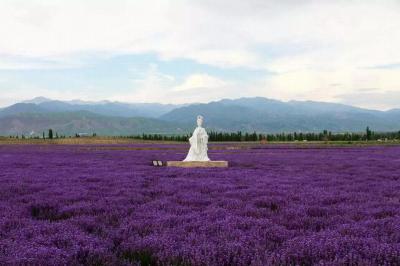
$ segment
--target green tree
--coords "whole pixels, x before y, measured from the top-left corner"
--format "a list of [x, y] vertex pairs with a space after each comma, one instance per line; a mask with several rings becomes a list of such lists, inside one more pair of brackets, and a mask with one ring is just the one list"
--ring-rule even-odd
[[369, 127], [370, 126], [367, 126], [366, 131], [366, 138], [367, 142], [369, 140], [371, 140], [372, 132]]
[[53, 139], [53, 130], [51, 129], [49, 129], [48, 133], [48, 137], [49, 139]]

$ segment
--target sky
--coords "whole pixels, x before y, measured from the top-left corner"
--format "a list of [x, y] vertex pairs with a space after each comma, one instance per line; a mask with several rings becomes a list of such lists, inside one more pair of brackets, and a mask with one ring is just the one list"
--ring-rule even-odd
[[245, 0], [67, 0], [0, 0], [0, 106], [6, 106], [16, 102], [40, 96], [62, 100], [78, 99], [88, 101], [111, 100], [109, 101], [180, 103], [207, 102], [220, 99], [259, 96], [286, 101], [293, 100], [307, 100], [343, 103], [367, 108], [384, 110], [400, 107], [400, 0]]

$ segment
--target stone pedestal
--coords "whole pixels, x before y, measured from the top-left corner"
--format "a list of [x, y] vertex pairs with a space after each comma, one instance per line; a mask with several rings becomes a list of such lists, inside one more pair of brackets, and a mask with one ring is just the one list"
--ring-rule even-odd
[[217, 167], [228, 167], [228, 161], [167, 161], [166, 164], [167, 167], [175, 167], [192, 168], [196, 168], [200, 167], [204, 168]]

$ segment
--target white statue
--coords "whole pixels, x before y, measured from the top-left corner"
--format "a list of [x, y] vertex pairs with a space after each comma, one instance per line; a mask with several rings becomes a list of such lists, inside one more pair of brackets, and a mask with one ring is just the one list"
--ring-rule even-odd
[[207, 146], [208, 140], [208, 136], [206, 130], [202, 127], [203, 121], [203, 117], [199, 115], [197, 118], [197, 127], [194, 131], [192, 137], [190, 137], [189, 141], [191, 146], [187, 156], [184, 160], [185, 161], [210, 161], [207, 154], [208, 149]]

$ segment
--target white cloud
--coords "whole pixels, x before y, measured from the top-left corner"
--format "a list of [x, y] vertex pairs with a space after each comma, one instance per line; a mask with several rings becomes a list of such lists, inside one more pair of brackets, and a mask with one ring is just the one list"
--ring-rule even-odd
[[365, 108], [385, 110], [399, 107], [398, 103], [400, 102], [400, 91], [384, 91], [374, 89], [376, 90], [364, 91], [363, 90], [352, 92], [347, 94], [337, 95], [337, 98], [341, 100], [342, 103], [353, 105], [361, 106]]
[[226, 96], [225, 92], [229, 89], [234, 89], [238, 86], [230, 82], [228, 82], [216, 77], [202, 73], [198, 73], [187, 76], [183, 81], [176, 80], [173, 76], [166, 75], [159, 70], [157, 65], [151, 64], [146, 70], [133, 70], [136, 77], [138, 75], [142, 78], [136, 79], [132, 79], [132, 88], [123, 94], [117, 94], [110, 98], [110, 100], [128, 102], [149, 102], [172, 103], [182, 103], [205, 102], [212, 100], [216, 100]]
[[[278, 2], [262, 1], [213, 1], [175, 1], [173, 5], [167, 1], [71, 1], [20, 1], [2, 0], [0, 14], [1, 19], [0, 34], [3, 40], [0, 44], [0, 50], [2, 54], [41, 56], [57, 55], [87, 51], [129, 51], [133, 52], [154, 51], [167, 58], [176, 57], [186, 57], [195, 59], [205, 63], [250, 66], [250, 63], [267, 64], [261, 60], [257, 61], [257, 53], [251, 49], [255, 46], [266, 44], [277, 46], [316, 46], [318, 51], [322, 48], [330, 52], [346, 50], [360, 60], [387, 60], [387, 54], [393, 59], [395, 44], [400, 44], [400, 36], [393, 34], [400, 27], [399, 4], [395, 1], [313, 1], [300, 1], [299, 5], [292, 1], [282, 1]], [[365, 51], [370, 54], [365, 58]]]
[[132, 88], [126, 93], [122, 95], [121, 94], [115, 95], [111, 98], [111, 100], [127, 102], [166, 102], [166, 94], [171, 87], [175, 84], [175, 79], [173, 76], [167, 75], [161, 72], [156, 64], [150, 64], [146, 70], [138, 69], [132, 69], [132, 72], [134, 72], [134, 77], [138, 76], [141, 78], [136, 78], [132, 79]]
[[220, 79], [206, 74], [193, 74], [189, 76], [188, 76], [183, 83], [177, 86], [172, 89], [176, 92], [181, 92], [195, 90], [207, 91], [210, 90], [224, 87], [228, 85], [229, 84], [225, 81]]
[[[272, 2], [268, 1], [202, 1], [196, 2], [179, 0], [172, 3], [164, 0], [152, 1], [67, 1], [19, 1], [3, 0], [0, 4], [0, 35], [3, 40], [0, 44], [0, 54], [36, 56], [51, 56], [85, 52], [85, 51], [134, 52], [153, 51], [165, 58], [185, 57], [204, 63], [222, 66], [268, 67], [273, 69], [277, 66], [259, 58], [259, 53], [252, 48], [267, 45], [275, 50], [283, 46], [293, 50], [298, 46], [316, 48], [310, 53], [297, 55], [305, 57], [312, 56], [314, 62], [325, 64], [327, 57], [335, 60], [331, 63], [363, 64], [386, 63], [390, 60], [400, 59], [398, 53], [394, 53], [400, 44], [400, 36], [395, 34], [400, 25], [400, 8], [398, 2], [388, 0], [378, 1], [300, 1], [300, 5], [293, 1]], [[269, 56], [270, 51], [267, 49], [262, 52]]]
[[[398, 91], [400, 94], [399, 81], [399, 69], [363, 69], [347, 67], [342, 68], [329, 70], [319, 69], [301, 69], [280, 73], [266, 79], [258, 85], [262, 88], [260, 95], [283, 100], [289, 100], [293, 99], [302, 100], [328, 101], [335, 102], [344, 102], [342, 97], [337, 96], [348, 94], [357, 95], [361, 88], [377, 88], [375, 89], [382, 92], [389, 91]], [[375, 106], [380, 109], [384, 109], [396, 107], [396, 105], [387, 105], [374, 102], [372, 97], [370, 105], [355, 101], [354, 104], [363, 107], [368, 107]]]
[[[266, 70], [277, 73], [264, 79], [228, 86], [220, 84], [221, 95], [240, 96], [246, 88], [249, 96], [258, 95], [284, 99], [343, 100], [335, 96], [343, 93], [356, 92], [358, 88], [375, 87], [382, 91], [400, 91], [400, 69], [368, 69], [372, 66], [400, 63], [400, 55], [398, 51], [400, 45], [400, 4], [397, 0], [333, 1], [293, 0], [273, 1], [255, 0], [243, 1], [239, 0], [199, 1], [179, 0], [173, 1], [159, 0], [155, 1], [103, 0], [73, 1], [53, 0], [2, 0], [0, 4], [0, 68], [7, 69], [53, 67], [75, 64], [71, 59], [87, 52], [109, 54], [154, 52], [163, 59], [184, 58], [223, 68], [239, 67]], [[188, 88], [198, 74], [192, 73], [183, 84], [178, 85], [153, 68], [142, 81], [136, 84], [140, 92], [134, 91], [132, 100], [155, 101], [169, 95], [171, 100], [179, 101], [180, 97], [173, 95], [173, 89]], [[110, 93], [109, 99], [123, 97]], [[47, 60], [52, 63], [45, 63], [38, 58]], [[342, 85], [332, 87], [333, 82]], [[221, 82], [230, 83], [229, 79]]]

